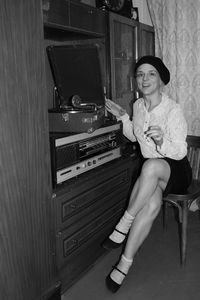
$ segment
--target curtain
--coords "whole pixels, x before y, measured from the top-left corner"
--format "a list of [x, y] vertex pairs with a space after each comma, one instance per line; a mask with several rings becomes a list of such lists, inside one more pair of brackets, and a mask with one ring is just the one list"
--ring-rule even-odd
[[156, 55], [163, 59], [164, 62], [170, 70], [171, 78], [170, 83], [165, 87], [165, 91], [170, 97], [181, 105], [183, 109], [188, 125], [188, 133], [194, 135], [200, 135], [200, 0], [147, 0], [147, 2], [155, 31], [155, 51]]

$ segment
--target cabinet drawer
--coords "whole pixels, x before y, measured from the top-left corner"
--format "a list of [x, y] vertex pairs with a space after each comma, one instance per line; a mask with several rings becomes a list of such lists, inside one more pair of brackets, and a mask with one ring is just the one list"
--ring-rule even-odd
[[94, 202], [93, 205], [90, 206], [84, 209], [78, 214], [74, 215], [73, 217], [66, 220], [64, 224], [63, 228], [61, 228], [61, 231], [67, 229], [68, 235], [69, 236], [73, 234], [88, 224], [106, 213], [106, 211], [119, 204], [125, 207], [125, 205], [127, 198], [127, 186], [123, 186], [123, 188], [121, 189], [117, 189], [116, 191], [109, 194], [98, 202]]
[[127, 169], [118, 174], [112, 177], [114, 178], [109, 178], [96, 186], [90, 187], [90, 189], [76, 196], [71, 199], [68, 199], [67, 195], [63, 195], [60, 199], [56, 199], [59, 201], [57, 202], [58, 208], [58, 212], [61, 212], [61, 215], [57, 217], [61, 220], [61, 223], [64, 223], [75, 215], [79, 214], [81, 211], [89, 206], [91, 206], [98, 202], [101, 202], [107, 195], [111, 194], [118, 192], [129, 182], [130, 178], [130, 174]]
[[[98, 238], [96, 237], [101, 236], [105, 229], [112, 228], [115, 224], [122, 214], [124, 209], [124, 205], [120, 203], [107, 210], [102, 216], [100, 216], [91, 222], [86, 226], [70, 236], [68, 234], [68, 230], [61, 232], [57, 235], [57, 264], [59, 268], [70, 259], [74, 256], [76, 256], [79, 254], [93, 242], [93, 237]], [[101, 242], [99, 240], [99, 245]]]
[[69, 8], [69, 1], [65, 0], [50, 0], [48, 1], [43, 1], [43, 12], [44, 24], [53, 26], [57, 27], [62, 26], [69, 26], [69, 22], [70, 16], [69, 18], [70, 13]]
[[106, 18], [105, 13], [100, 10], [93, 7], [76, 3], [70, 2], [70, 23], [71, 27], [90, 32], [104, 35], [106, 32]]
[[110, 167], [104, 168], [101, 172], [90, 176], [90, 180], [84, 181], [82, 183], [78, 181], [74, 184], [72, 189], [70, 187], [68, 192], [61, 194], [54, 198], [56, 210], [57, 230], [62, 230], [67, 227], [70, 231], [70, 227], [75, 223], [77, 227], [84, 225], [79, 222], [81, 221], [82, 223], [88, 220], [88, 222], [98, 214], [102, 212], [102, 210], [107, 208], [115, 203], [127, 200], [132, 178], [132, 170], [130, 166], [130, 159], [123, 164], [119, 163], [117, 168]]

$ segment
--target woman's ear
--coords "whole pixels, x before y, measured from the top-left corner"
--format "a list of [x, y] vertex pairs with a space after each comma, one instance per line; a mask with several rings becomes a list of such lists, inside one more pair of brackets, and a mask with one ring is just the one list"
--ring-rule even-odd
[[161, 79], [160, 80], [160, 91], [163, 91], [163, 89], [165, 85]]

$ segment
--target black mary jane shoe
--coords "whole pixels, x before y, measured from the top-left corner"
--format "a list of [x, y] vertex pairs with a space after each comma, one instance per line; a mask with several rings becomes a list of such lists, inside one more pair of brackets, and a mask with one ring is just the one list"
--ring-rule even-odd
[[122, 244], [124, 242], [120, 243], [117, 243], [113, 241], [108, 238], [102, 243], [102, 247], [107, 250], [115, 249], [119, 248]]
[[[121, 286], [121, 285], [112, 280], [110, 276], [111, 273], [106, 277], [106, 285], [109, 290], [113, 293], [116, 293], [118, 291]], [[114, 270], [115, 269], [125, 276], [126, 276], [126, 274], [116, 267], [115, 266], [111, 272]]]
[[117, 243], [113, 241], [109, 238], [108, 238], [102, 243], [102, 247], [107, 250], [115, 249], [118, 248], [125, 242], [126, 238], [126, 234], [122, 232], [118, 231], [120, 230], [114, 229], [117, 231], [121, 234], [125, 236], [125, 238], [121, 243]]

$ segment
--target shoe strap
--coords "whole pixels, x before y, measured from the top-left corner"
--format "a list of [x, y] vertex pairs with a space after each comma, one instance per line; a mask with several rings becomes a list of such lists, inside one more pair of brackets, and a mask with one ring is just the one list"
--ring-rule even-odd
[[119, 269], [120, 268], [115, 267], [113, 268], [115, 269], [123, 275], [125, 276], [128, 275]]
[[126, 236], [126, 233], [122, 232], [115, 228], [114, 231], [116, 231], [121, 234], [125, 236]]

